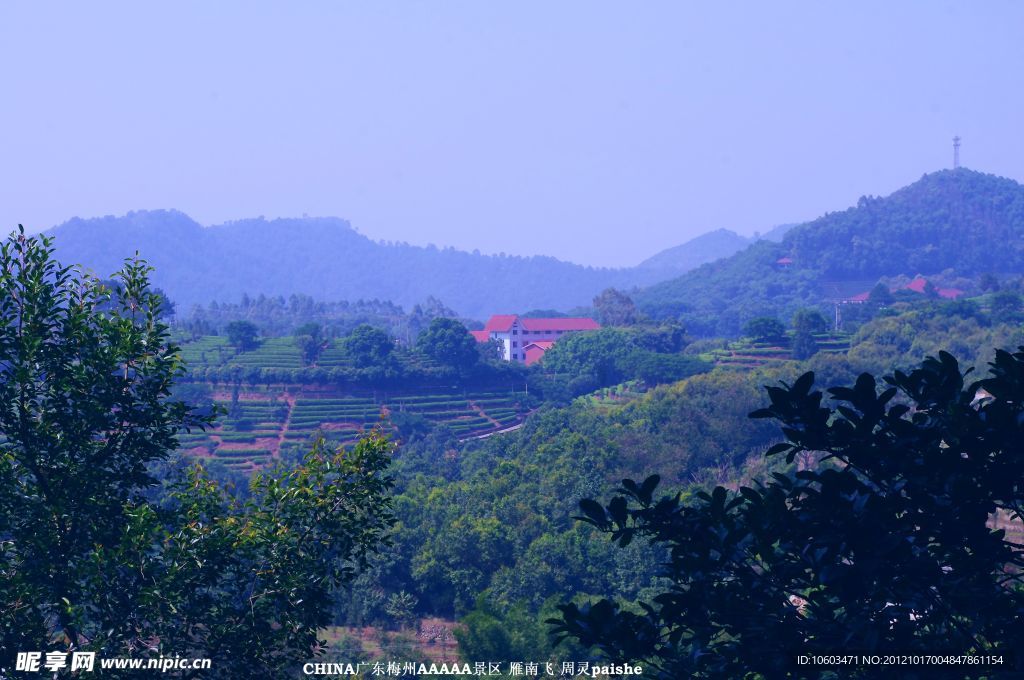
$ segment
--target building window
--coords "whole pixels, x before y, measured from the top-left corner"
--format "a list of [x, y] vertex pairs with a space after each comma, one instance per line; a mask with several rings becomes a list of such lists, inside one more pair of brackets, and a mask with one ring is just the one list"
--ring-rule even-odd
[[518, 345], [517, 341], [513, 341], [512, 343], [512, 347], [517, 347]]
[[518, 335], [518, 331], [517, 329], [513, 329], [512, 331], [512, 335]]
[[517, 353], [513, 353], [512, 356], [512, 358], [517, 360], [519, 357]]

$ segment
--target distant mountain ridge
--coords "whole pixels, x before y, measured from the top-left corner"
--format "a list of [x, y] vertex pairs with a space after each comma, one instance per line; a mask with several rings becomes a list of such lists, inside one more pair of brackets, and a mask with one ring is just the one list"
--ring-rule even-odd
[[535, 298], [550, 306], [586, 303], [607, 278], [621, 283], [622, 275], [560, 262], [551, 258], [512, 258], [474, 255], [458, 251], [377, 243], [358, 233], [345, 221], [337, 218], [248, 219], [205, 228], [178, 211], [138, 211], [119, 218], [74, 219], [51, 230], [59, 257], [66, 262], [79, 262], [104, 275], [117, 269], [124, 257], [137, 251], [155, 267], [154, 282], [165, 290], [182, 311], [215, 300], [238, 300], [244, 293], [274, 296], [301, 293], [325, 300], [382, 299], [409, 307], [433, 294], [468, 316], [485, 316], [494, 310], [530, 306]]
[[730, 256], [760, 240], [780, 241], [783, 237], [796, 224], [784, 224], [774, 227], [763, 234], [748, 238], [728, 229], [718, 229], [698, 236], [681, 245], [669, 248], [658, 253], [637, 265], [638, 269], [668, 273], [673, 271], [679, 275], [707, 263]]
[[512, 312], [540, 308], [568, 309], [591, 304], [593, 297], [608, 286], [628, 289], [666, 279], [715, 255], [711, 250], [665, 268], [608, 269], [588, 267], [543, 256], [525, 257], [484, 255], [456, 250], [376, 242], [355, 231], [347, 221], [337, 218], [245, 219], [205, 228], [180, 211], [158, 210], [88, 219], [75, 218], [46, 232], [54, 237], [58, 257], [66, 263], [79, 263], [106, 277], [137, 251], [155, 268], [153, 279], [177, 304], [179, 313], [188, 313], [192, 306], [218, 300], [238, 300], [243, 293], [273, 296], [303, 293], [321, 300], [388, 300], [408, 308], [432, 295], [467, 317], [484, 319], [497, 312]]
[[1013, 180], [962, 168], [932, 173], [886, 197], [862, 197], [855, 206], [791, 228], [778, 243], [762, 240], [728, 257], [701, 266], [671, 280], [660, 282], [636, 293], [635, 299], [642, 310], [655, 317], [684, 318], [693, 330], [704, 335], [736, 335], [744, 323], [757, 316], [774, 315], [786, 320], [798, 307], [826, 304], [825, 282], [870, 281], [883, 276], [933, 275], [948, 270], [969, 278], [987, 272], [1024, 273], [1024, 186]]

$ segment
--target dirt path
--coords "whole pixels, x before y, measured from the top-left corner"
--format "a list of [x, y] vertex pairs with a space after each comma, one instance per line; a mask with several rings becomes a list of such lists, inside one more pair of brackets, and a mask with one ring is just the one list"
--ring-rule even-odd
[[285, 434], [290, 426], [290, 420], [294, 409], [295, 401], [295, 397], [286, 392], [281, 396], [288, 406], [288, 411], [281, 428], [277, 441], [276, 449], [274, 450], [273, 455], [276, 458], [280, 458], [280, 452], [285, 440]]
[[479, 440], [488, 438], [492, 436], [506, 433], [518, 430], [525, 424], [525, 419], [535, 411], [530, 411], [523, 415], [523, 420], [515, 425], [495, 431], [463, 438], [458, 440], [461, 443], [467, 442], [473, 440]]
[[483, 410], [475, 401], [470, 400], [466, 403], [479, 415], [485, 418], [491, 422], [495, 427], [501, 427], [501, 423], [492, 417]]

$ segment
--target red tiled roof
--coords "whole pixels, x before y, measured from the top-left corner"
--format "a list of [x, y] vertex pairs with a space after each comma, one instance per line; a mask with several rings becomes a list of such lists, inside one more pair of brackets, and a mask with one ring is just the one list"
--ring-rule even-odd
[[[964, 291], [954, 288], [939, 288], [935, 290], [939, 297], [946, 299], [956, 299], [964, 294]], [[906, 286], [907, 289], [923, 294], [928, 281], [924, 277], [918, 276], [911, 283]]]
[[499, 332], [507, 332], [518, 317], [517, 315], [493, 315], [491, 317], [485, 326], [484, 330], [488, 332], [496, 331]]
[[579, 317], [575, 318], [568, 317], [564, 318], [521, 318], [520, 321], [524, 329], [528, 331], [574, 331], [595, 330], [600, 328], [600, 325], [592, 319]]
[[925, 288], [927, 284], [927, 280], [923, 277], [918, 276], [912, 282], [907, 285], [906, 288], [915, 292], [924, 293]]
[[516, 315], [494, 315], [488, 320], [484, 330], [488, 332], [508, 332], [517, 319], [525, 331], [573, 331], [594, 330], [601, 327], [594, 319], [577, 317], [551, 318], [536, 318], [520, 317]]
[[536, 342], [532, 342], [524, 346], [524, 357], [526, 365], [531, 365], [539, 361], [550, 347], [554, 345], [554, 341], [540, 341]]
[[470, 333], [478, 342], [486, 342], [490, 339], [489, 332], [486, 330], [471, 330]]
[[793, 263], [792, 259], [788, 257], [782, 257], [776, 261], [777, 264], [782, 265], [789, 265]]

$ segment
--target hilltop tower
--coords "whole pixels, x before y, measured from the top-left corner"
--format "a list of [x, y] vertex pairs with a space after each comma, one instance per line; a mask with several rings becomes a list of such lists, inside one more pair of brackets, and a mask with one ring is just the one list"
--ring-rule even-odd
[[953, 141], [953, 148], [954, 152], [953, 159], [953, 168], [956, 169], [960, 168], [959, 153], [961, 138], [958, 136], [954, 136]]

